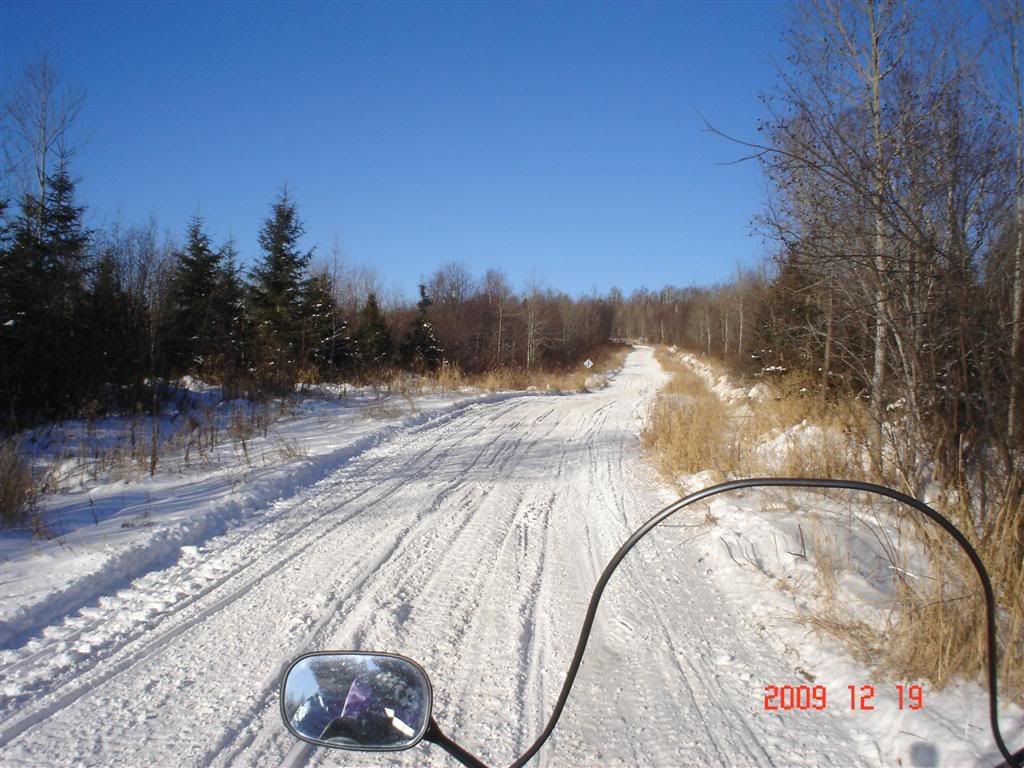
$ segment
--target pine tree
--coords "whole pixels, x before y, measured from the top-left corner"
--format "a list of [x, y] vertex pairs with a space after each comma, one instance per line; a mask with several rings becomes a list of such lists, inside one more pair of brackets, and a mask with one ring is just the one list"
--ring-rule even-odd
[[427, 316], [427, 311], [432, 304], [424, 285], [419, 284], [420, 299], [417, 305], [417, 314], [410, 324], [410, 328], [401, 343], [401, 354], [403, 365], [413, 370], [420, 371], [434, 371], [440, 366], [444, 350], [435, 335]]
[[84, 295], [90, 233], [83, 225], [84, 207], [75, 204], [75, 183], [69, 174], [67, 153], [61, 152], [56, 170], [47, 186], [43, 233], [44, 252], [47, 256], [47, 269], [52, 295], [46, 332], [49, 342], [47, 346], [50, 363], [47, 372], [57, 411], [62, 414], [74, 413], [89, 394], [83, 387], [84, 381], [81, 377], [69, 374], [69, 370], [79, 370], [87, 359], [87, 341], [79, 330]]
[[371, 370], [378, 370], [390, 365], [393, 345], [390, 330], [387, 325], [379, 306], [375, 293], [370, 292], [365, 305], [359, 312], [359, 324], [356, 337], [356, 344], [360, 361], [364, 369]]
[[56, 291], [57, 309], [61, 320], [70, 320], [83, 293], [85, 285], [87, 250], [90, 234], [83, 224], [84, 207], [74, 205], [75, 183], [69, 175], [66, 155], [61, 153], [56, 171], [49, 179], [41, 219], [41, 237], [47, 262], [46, 269], [55, 284], [51, 287]]
[[258, 344], [258, 360], [259, 378], [265, 383], [277, 389], [289, 389], [300, 362], [299, 358], [302, 339], [302, 286], [306, 268], [312, 256], [312, 251], [303, 252], [297, 245], [305, 230], [298, 218], [296, 205], [284, 191], [272, 207], [271, 216], [265, 221], [258, 238], [263, 255], [262, 262], [252, 270], [251, 306]]

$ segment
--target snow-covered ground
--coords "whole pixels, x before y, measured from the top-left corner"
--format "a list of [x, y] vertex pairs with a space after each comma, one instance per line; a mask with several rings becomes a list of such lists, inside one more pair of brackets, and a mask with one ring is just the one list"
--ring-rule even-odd
[[[499, 402], [513, 395], [460, 392], [411, 397], [374, 392], [371, 388], [350, 389], [342, 396], [333, 391], [258, 407], [244, 401], [217, 402], [220, 396], [201, 385], [186, 381], [187, 408], [170, 406], [156, 419], [159, 449], [158, 471], [150, 477], [147, 461], [151, 422], [120, 418], [70, 422], [28, 433], [21, 440], [58, 481], [62, 492], [44, 497], [44, 518], [57, 538], [47, 543], [32, 539], [31, 530], [5, 531], [0, 539], [2, 601], [0, 607], [0, 648], [9, 649], [68, 613], [130, 583], [135, 578], [177, 560], [183, 547], [200, 545], [244, 519], [260, 515], [279, 500], [320, 479], [368, 449], [426, 422], [450, 417], [470, 403]], [[189, 432], [187, 420], [202, 427]]]
[[[591, 590], [606, 561], [634, 527], [674, 498], [640, 456], [638, 433], [663, 375], [650, 349], [638, 348], [605, 389], [585, 394], [458, 395], [395, 401], [374, 410], [314, 401], [245, 448], [260, 457], [227, 455], [210, 464], [178, 464], [150, 479], [86, 484], [51, 501], [51, 513], [61, 520], [62, 542], [44, 544], [8, 534], [2, 542], [0, 757], [5, 765], [300, 765], [455, 764], [434, 746], [388, 756], [315, 749], [292, 739], [280, 721], [277, 699], [280, 675], [288, 660], [307, 650], [350, 648], [401, 652], [420, 661], [432, 677], [436, 718], [451, 735], [489, 762], [506, 765], [533, 741], [558, 693]], [[536, 761], [543, 765], [991, 765], [999, 761], [986, 726], [984, 693], [974, 685], [925, 694], [923, 709], [898, 711], [894, 691], [878, 684], [874, 711], [850, 712], [846, 685], [870, 685], [869, 673], [791, 616], [800, 590], [780, 591], [772, 585], [801, 568], [789, 554], [765, 551], [770, 537], [793, 550], [793, 525], [764, 514], [765, 496], [749, 494], [716, 501], [708, 523], [683, 515], [647, 538], [613, 578], [600, 609], [590, 648], [562, 721]], [[765, 711], [765, 685], [826, 685], [829, 698], [825, 711]], [[1006, 706], [1005, 734], [1024, 731], [1024, 713]]]

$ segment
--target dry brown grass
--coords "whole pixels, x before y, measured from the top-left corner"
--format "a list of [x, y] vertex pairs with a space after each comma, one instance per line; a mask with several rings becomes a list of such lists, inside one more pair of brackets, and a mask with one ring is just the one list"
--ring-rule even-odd
[[[927, 577], [919, 581], [897, 581], [897, 594], [885, 624], [873, 627], [852, 618], [843, 601], [827, 595], [814, 611], [804, 617], [806, 622], [846, 644], [858, 659], [881, 676], [905, 680], [928, 680], [938, 689], [961, 678], [986, 680], [987, 660], [986, 616], [982, 590], [976, 573], [963, 552], [944, 534], [935, 529], [927, 532], [919, 531], [914, 537], [916, 545], [926, 547], [931, 563]], [[1018, 561], [1005, 572], [981, 551], [992, 580], [1000, 610], [997, 621], [997, 638], [999, 642], [998, 667], [1000, 694], [1024, 706], [1024, 611], [1021, 606], [1021, 567]], [[823, 562], [815, 569], [819, 585], [830, 581], [829, 563]]]
[[713, 395], [699, 376], [688, 366], [683, 363], [675, 356], [670, 354], [663, 348], [656, 348], [655, 356], [661, 366], [671, 377], [669, 381], [660, 392], [665, 395], [675, 395], [699, 399], [706, 398]]
[[466, 378], [458, 368], [446, 363], [433, 372], [425, 374], [416, 374], [405, 371], [391, 371], [383, 375], [380, 379], [371, 381], [371, 385], [377, 391], [409, 397], [431, 393], [442, 393], [456, 391], [467, 386]]
[[644, 447], [660, 471], [672, 482], [677, 482], [680, 476], [710, 470], [719, 478], [727, 476], [737, 466], [736, 444], [730, 439], [733, 431], [727, 407], [705, 385], [693, 371], [658, 350], [659, 361], [673, 376], [656, 401], [642, 436]]
[[[659, 350], [659, 361], [674, 376], [657, 399], [642, 439], [652, 461], [671, 482], [678, 483], [680, 476], [710, 470], [721, 478], [764, 475], [858, 479], [894, 486], [896, 478], [874, 476], [866, 459], [870, 421], [864, 405], [853, 399], [826, 401], [806, 379], [794, 375], [773, 383], [768, 400], [725, 405], [708, 389], [703, 380], [675, 358]], [[926, 679], [939, 687], [958, 677], [983, 677], [986, 668], [985, 609], [978, 577], [966, 555], [939, 527], [907, 510], [906, 544], [926, 553], [930, 562], [925, 579], [900, 581], [892, 609], [884, 626], [870, 626], [850, 613], [837, 582], [844, 567], [834, 541], [812, 530], [812, 562], [820, 598], [813, 613], [803, 617], [808, 624], [843, 641], [857, 657], [881, 675], [907, 679]], [[971, 541], [986, 564], [1000, 608], [998, 626], [1000, 647], [999, 670], [1001, 691], [1024, 705], [1024, 507], [1014, 478], [1009, 479], [1001, 501], [989, 501], [987, 511], [979, 513], [976, 502], [948, 502], [938, 507]], [[888, 565], [896, 570], [904, 566], [894, 544]], [[771, 441], [771, 450], [758, 449]]]
[[809, 528], [809, 536], [811, 543], [810, 551], [808, 556], [815, 570], [817, 584], [824, 600], [828, 604], [834, 604], [839, 590], [839, 574], [842, 569], [840, 547], [835, 538], [834, 532], [819, 520], [815, 520]]
[[37, 500], [40, 492], [34, 480], [31, 467], [20, 451], [17, 443], [10, 439], [2, 439], [0, 443], [0, 522], [4, 527], [24, 525], [29, 522], [35, 513]]
[[[794, 477], [840, 477], [848, 479], [868, 479], [867, 448], [869, 436], [869, 414], [862, 403], [851, 397], [835, 400], [827, 400], [806, 376], [792, 374], [770, 385], [770, 396], [764, 400], [750, 402], [737, 427], [738, 437], [745, 449], [744, 470], [746, 474], [771, 474]], [[773, 448], [769, 451], [763, 447], [768, 444]]]
[[[794, 588], [814, 594], [813, 604], [798, 611], [798, 621], [843, 643], [853, 655], [880, 678], [907, 681], [927, 680], [938, 689], [961, 678], [987, 682], [987, 647], [985, 605], [978, 575], [964, 552], [937, 526], [899, 503], [881, 502], [870, 497], [857, 500], [859, 510], [866, 506], [877, 513], [878, 535], [886, 537], [884, 570], [891, 575], [894, 594], [889, 603], [874, 603], [874, 609], [882, 609], [876, 620], [866, 621], [854, 608], [860, 604], [843, 585], [845, 576], [864, 567], [852, 559], [834, 525], [817, 520], [807, 528], [809, 545], [804, 554], [813, 568], [813, 577]], [[992, 535], [979, 540], [971, 523], [947, 508], [944, 512], [973, 542], [987, 568], [999, 606], [997, 618], [999, 686], [1001, 695], [1024, 706], [1024, 568], [1021, 530], [1023, 509], [1004, 506], [991, 522]], [[794, 589], [793, 583], [779, 580], [781, 589]], [[870, 513], [860, 517], [858, 524], [867, 524]], [[917, 552], [911, 568], [908, 554]]]
[[708, 470], [720, 477], [769, 475], [863, 478], [866, 472], [864, 447], [868, 436], [867, 412], [853, 399], [830, 403], [793, 377], [775, 386], [769, 399], [730, 404], [723, 403], [707, 386], [702, 378], [662, 348], [655, 355], [672, 378], [659, 394], [643, 439], [657, 467], [674, 483], [680, 476]]
[[554, 392], [585, 392], [591, 389], [599, 374], [604, 374], [620, 369], [631, 348], [627, 345], [610, 343], [590, 352], [590, 358], [594, 364], [589, 370], [580, 365], [564, 370], [548, 370], [516, 368], [504, 368], [461, 378], [463, 385], [492, 392], [503, 391], [521, 391], [532, 390]]
[[[886, 623], [872, 628], [852, 619], [843, 602], [826, 599], [819, 615], [808, 617], [809, 623], [846, 643], [865, 664], [884, 676], [905, 680], [926, 679], [938, 688], [961, 678], [985, 679], [988, 670], [985, 604], [979, 576], [964, 552], [940, 527], [903, 507], [902, 547], [892, 543], [888, 565], [896, 574], [905, 567], [902, 555], [909, 547], [924, 553], [927, 562], [917, 577], [896, 580], [896, 593]], [[1024, 509], [1018, 496], [1015, 502], [1004, 500], [993, 505], [988, 515], [979, 516], [968, 504], [938, 503], [939, 510], [969, 539], [983, 561], [991, 580], [997, 603], [998, 670], [1001, 694], [1024, 706]], [[816, 570], [817, 581], [827, 586], [832, 577], [828, 563], [822, 562]]]
[[292, 461], [301, 458], [306, 458], [310, 455], [307, 447], [303, 445], [299, 439], [287, 437], [276, 431], [273, 432], [273, 443], [279, 458], [284, 461]]
[[852, 619], [843, 613], [836, 603], [823, 605], [819, 610], [802, 617], [803, 623], [827, 635], [834, 637], [847, 646], [854, 657], [870, 668], [877, 667], [879, 648], [879, 633], [875, 628], [862, 621]]
[[423, 375], [395, 370], [384, 372], [362, 382], [382, 393], [410, 396], [432, 393], [443, 393], [469, 389], [481, 390], [490, 392], [511, 391], [586, 392], [597, 384], [598, 374], [611, 372], [621, 368], [631, 346], [611, 342], [589, 352], [594, 366], [588, 370], [582, 364], [562, 369], [527, 369], [519, 367], [505, 367], [481, 373], [468, 374], [447, 362], [435, 371]]
[[[914, 590], [908, 584], [899, 597], [899, 608], [894, 614], [890, 632], [892, 642], [887, 654], [887, 666], [903, 674], [925, 677], [940, 685], [966, 674], [983, 675], [987, 662], [984, 601], [979, 579], [965, 553], [934, 525], [922, 523], [914, 533], [931, 559], [930, 578]], [[971, 541], [988, 571], [998, 605], [999, 674], [1001, 690], [1020, 704], [1024, 704], [1024, 503], [1009, 496], [994, 506], [984, 521], [964, 505], [945, 505], [941, 510]]]
[[402, 418], [418, 413], [415, 402], [409, 394], [402, 394], [400, 398], [383, 398], [378, 401], [373, 402], [361, 408], [359, 412], [360, 418], [367, 420], [389, 420]]

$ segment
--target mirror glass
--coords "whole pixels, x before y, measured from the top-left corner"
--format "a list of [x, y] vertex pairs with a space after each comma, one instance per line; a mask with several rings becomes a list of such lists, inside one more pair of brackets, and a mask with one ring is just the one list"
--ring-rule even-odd
[[419, 742], [426, 730], [430, 719], [432, 696], [430, 684], [424, 671], [414, 662], [396, 655], [370, 653], [313, 653], [299, 658], [288, 669], [282, 687], [282, 715], [288, 728], [298, 736], [326, 746], [370, 751], [407, 749]]

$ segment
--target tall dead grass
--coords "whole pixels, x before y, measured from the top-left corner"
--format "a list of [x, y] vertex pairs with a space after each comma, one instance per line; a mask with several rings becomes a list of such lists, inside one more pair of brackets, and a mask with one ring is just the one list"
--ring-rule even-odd
[[671, 378], [657, 398], [642, 436], [643, 445], [659, 470], [673, 483], [678, 483], [681, 476], [710, 470], [718, 479], [738, 471], [738, 457], [727, 407], [707, 387], [698, 375], [663, 350], [657, 350], [656, 355], [664, 369], [671, 374]]
[[[922, 521], [915, 531], [915, 538], [928, 554], [931, 562], [929, 578], [920, 585], [905, 584], [889, 630], [891, 643], [886, 656], [887, 666], [906, 676], [927, 677], [940, 686], [966, 673], [983, 674], [987, 663], [984, 596], [977, 574], [965, 553], [943, 532], [933, 525]], [[978, 552], [988, 572], [999, 608], [997, 620], [999, 648], [998, 666], [1001, 690], [1024, 706], [1024, 503], [1005, 493], [1002, 500], [991, 509], [987, 519], [981, 520], [967, 504], [940, 504], [940, 509], [966, 536]]]
[[[809, 617], [810, 623], [845, 643], [867, 666], [898, 680], [928, 679], [938, 689], [960, 678], [986, 679], [988, 665], [985, 602], [980, 580], [966, 553], [939, 527], [904, 505], [898, 505], [903, 544], [888, 542], [886, 566], [895, 574], [904, 569], [904, 548], [923, 552], [926, 563], [916, 578], [900, 578], [895, 581], [896, 593], [885, 624], [870, 627], [852, 617], [844, 600], [826, 600], [820, 615]], [[963, 533], [978, 553], [991, 580], [997, 606], [998, 671], [1001, 694], [1024, 706], [1024, 506], [1011, 480], [983, 514], [964, 497], [948, 494], [930, 503]], [[826, 560], [815, 561], [817, 584], [834, 583], [836, 567]], [[893, 487], [893, 478], [864, 478]]]
[[0, 525], [7, 527], [25, 525], [35, 513], [37, 501], [40, 491], [33, 477], [31, 467], [21, 452], [16, 442], [10, 439], [2, 439], [0, 443]]
[[621, 368], [627, 355], [632, 348], [627, 345], [609, 343], [591, 351], [589, 356], [594, 366], [588, 369], [581, 365], [553, 370], [514, 368], [506, 367], [478, 374], [465, 376], [460, 380], [466, 386], [491, 392], [508, 391], [586, 392], [603, 382], [607, 374]]
[[[683, 485], [684, 476], [709, 471], [719, 479], [756, 476], [826, 477], [863, 480], [899, 487], [899, 477], [874, 475], [867, 457], [870, 421], [863, 404], [853, 399], [830, 401], [821, 396], [811, 382], [798, 374], [773, 382], [767, 398], [724, 404], [690, 368], [660, 349], [658, 359], [672, 377], [653, 407], [642, 439], [652, 462], [673, 484]], [[983, 677], [986, 667], [985, 608], [978, 578], [968, 558], [939, 527], [906, 509], [907, 543], [925, 553], [930, 564], [923, 579], [900, 579], [890, 615], [883, 626], [871, 626], [854, 617], [837, 591], [842, 564], [829, 540], [815, 540], [813, 564], [821, 601], [808, 623], [844, 642], [856, 656], [881, 673], [904, 679], [926, 679], [940, 687], [959, 677]], [[1005, 490], [981, 515], [965, 494], [949, 494], [937, 507], [965, 534], [978, 551], [990, 575], [1000, 608], [998, 621], [1000, 686], [1006, 694], [1024, 705], [1024, 509], [1016, 477], [1005, 482]], [[894, 545], [888, 554], [893, 572], [905, 565]]]
[[403, 371], [390, 371], [367, 383], [383, 393], [407, 396], [453, 392], [467, 389], [491, 392], [510, 391], [585, 392], [602, 385], [608, 374], [621, 368], [631, 348], [626, 344], [609, 343], [589, 352], [593, 365], [589, 370], [583, 364], [555, 369], [503, 367], [479, 373], [467, 374], [454, 365], [445, 363], [435, 371], [424, 374], [414, 374]]
[[[813, 612], [804, 616], [807, 623], [844, 643], [859, 660], [883, 676], [905, 680], [929, 680], [937, 689], [962, 678], [986, 679], [987, 668], [986, 608], [978, 576], [964, 552], [943, 532], [927, 521], [918, 521], [906, 542], [926, 552], [929, 566], [915, 578], [896, 579], [896, 592], [886, 621], [873, 627], [853, 617], [846, 600], [827, 585], [835, 585], [837, 566], [826, 557], [814, 560], [816, 582], [825, 595]], [[1007, 552], [1020, 548], [1020, 540], [975, 542], [992, 582], [997, 604], [998, 673], [1000, 694], [1024, 706], [1024, 575], [1020, 559], [1002, 559]], [[888, 566], [898, 568], [899, 558], [895, 556]], [[970, 529], [957, 525], [965, 534]]]
[[709, 471], [717, 477], [775, 475], [799, 477], [843, 477], [863, 480], [867, 472], [864, 448], [868, 439], [868, 414], [861, 404], [852, 399], [836, 402], [827, 401], [795, 376], [770, 388], [771, 394], [763, 399], [726, 403], [708, 388], [702, 377], [661, 348], [655, 355], [671, 377], [656, 401], [642, 439], [656, 465], [671, 482], [679, 484], [680, 476]]
[[862, 403], [852, 398], [829, 400], [804, 376], [796, 374], [774, 382], [768, 389], [769, 395], [763, 399], [748, 402], [738, 425], [739, 439], [745, 448], [744, 472], [749, 475], [768, 474], [795, 477], [837, 477], [862, 480], [868, 479], [867, 447], [869, 438], [869, 415]]

